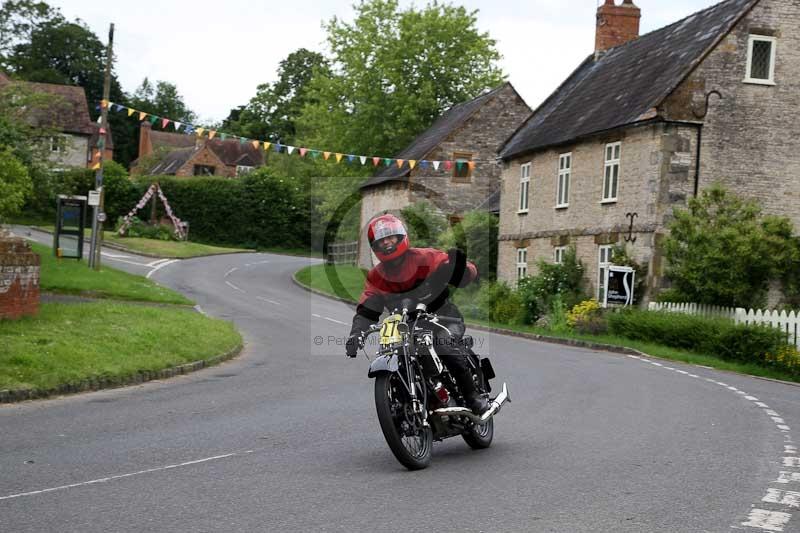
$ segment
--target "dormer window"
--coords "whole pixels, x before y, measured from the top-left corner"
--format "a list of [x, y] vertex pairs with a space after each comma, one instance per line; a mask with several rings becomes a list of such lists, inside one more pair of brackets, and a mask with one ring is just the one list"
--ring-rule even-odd
[[775, 37], [756, 35], [750, 35], [748, 44], [747, 67], [746, 76], [744, 82], [767, 85], [774, 85], [775, 56], [777, 40]]

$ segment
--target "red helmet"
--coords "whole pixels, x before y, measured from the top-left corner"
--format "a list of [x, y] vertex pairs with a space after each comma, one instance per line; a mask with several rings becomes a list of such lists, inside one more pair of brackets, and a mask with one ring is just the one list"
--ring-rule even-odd
[[[371, 220], [368, 226], [368, 238], [370, 246], [377, 257], [381, 262], [391, 261], [402, 257], [407, 251], [409, 247], [409, 241], [406, 229], [401, 221], [396, 216], [389, 214], [385, 214], [377, 217]], [[397, 243], [387, 246], [381, 246], [381, 240], [391, 236], [398, 236]]]

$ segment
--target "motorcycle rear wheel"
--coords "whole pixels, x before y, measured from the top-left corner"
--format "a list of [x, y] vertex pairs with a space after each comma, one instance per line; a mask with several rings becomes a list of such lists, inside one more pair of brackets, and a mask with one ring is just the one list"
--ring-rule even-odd
[[465, 442], [473, 449], [485, 449], [490, 447], [493, 439], [494, 427], [494, 419], [490, 418], [485, 424], [471, 426], [462, 436]]
[[375, 399], [377, 414], [384, 437], [390, 449], [398, 461], [410, 470], [418, 470], [426, 468], [431, 463], [431, 457], [433, 438], [430, 426], [423, 427], [417, 424], [415, 434], [409, 436], [402, 426], [404, 422], [408, 425], [409, 412], [411, 408], [409, 399], [404, 386], [397, 375], [393, 373], [382, 373], [375, 378]]

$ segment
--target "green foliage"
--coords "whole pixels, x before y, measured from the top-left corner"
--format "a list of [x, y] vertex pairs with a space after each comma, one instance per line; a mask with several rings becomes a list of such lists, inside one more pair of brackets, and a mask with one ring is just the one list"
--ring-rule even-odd
[[728, 361], [756, 363], [763, 366], [777, 366], [777, 354], [786, 353], [786, 336], [779, 329], [756, 325], [738, 325], [729, 320], [708, 318], [674, 313], [640, 311], [628, 309], [606, 315], [611, 333], [630, 339], [654, 342], [663, 345], [699, 353], [712, 354]]
[[668, 275], [677, 291], [691, 302], [735, 307], [746, 305], [752, 307], [763, 305], [770, 280], [786, 276], [797, 254], [797, 246], [792, 237], [792, 225], [787, 217], [762, 216], [759, 206], [753, 201], [746, 201], [726, 191], [721, 185], [717, 184], [702, 193], [700, 197], [690, 200], [688, 211], [675, 210], [675, 219], [670, 225], [670, 236], [665, 240], [664, 247], [669, 264]]
[[561, 301], [569, 308], [584, 299], [583, 282], [584, 265], [577, 257], [575, 247], [570, 247], [565, 254], [562, 264], [555, 264], [542, 260], [538, 262], [536, 275], [521, 279], [518, 284], [518, 292], [523, 302], [525, 323], [534, 324], [538, 318], [552, 309], [553, 298], [560, 294]]
[[[520, 321], [522, 317], [522, 302], [519, 296], [513, 289], [503, 282], [495, 282], [491, 283], [482, 283], [476, 297], [479, 308], [485, 313], [485, 318], [491, 321], [508, 324], [509, 323], [516, 323]], [[476, 315], [475, 318], [483, 318]]]
[[420, 132], [426, 129], [445, 110], [456, 104], [473, 98], [486, 89], [498, 86], [504, 77], [496, 64], [500, 57], [491, 38], [478, 30], [476, 12], [447, 4], [431, 3], [420, 9], [413, 7], [400, 9], [398, 0], [365, 0], [355, 6], [355, 19], [350, 24], [335, 17], [325, 25], [331, 54], [332, 74], [318, 72], [309, 83], [308, 100], [298, 121], [298, 136], [310, 144], [350, 153], [394, 154], [403, 148]]
[[[126, 231], [124, 236], [130, 238], [143, 238], [166, 241], [172, 240], [177, 241], [174, 231], [174, 227], [170, 225], [160, 224], [151, 225], [147, 224], [137, 217], [134, 216], [130, 221], [130, 224]], [[124, 219], [120, 216], [114, 230], [118, 232], [124, 223]]]
[[567, 323], [572, 327], [576, 327], [580, 322], [585, 321], [592, 317], [600, 314], [601, 309], [597, 301], [593, 299], [588, 299], [574, 305], [567, 315]]
[[296, 135], [296, 122], [304, 106], [313, 102], [308, 98], [307, 89], [313, 76], [330, 76], [330, 70], [326, 59], [319, 53], [300, 48], [281, 61], [278, 70], [278, 81], [259, 85], [256, 94], [247, 105], [231, 110], [229, 117], [223, 122], [223, 129], [235, 135], [286, 143], [294, 142]]
[[463, 250], [467, 253], [468, 259], [475, 264], [482, 279], [492, 281], [496, 279], [497, 269], [497, 259], [498, 217], [483, 211], [470, 211], [464, 215], [464, 218], [441, 235], [439, 242], [440, 247], [447, 249], [455, 247]]
[[401, 210], [401, 216], [404, 221], [408, 231], [411, 244], [414, 247], [425, 248], [436, 247], [438, 239], [447, 226], [447, 222], [445, 218], [433, 205], [426, 201], [412, 203]]
[[550, 307], [547, 314], [549, 328], [554, 332], [559, 333], [563, 333], [569, 331], [570, 329], [567, 316], [567, 307], [564, 302], [562, 294], [558, 293], [553, 296], [550, 303]]
[[6, 217], [16, 214], [21, 210], [27, 196], [31, 194], [32, 190], [32, 185], [28, 171], [21, 161], [14, 156], [9, 148], [0, 150], [0, 223]]
[[187, 123], [193, 123], [197, 118], [196, 114], [187, 106], [175, 85], [165, 81], [157, 81], [154, 86], [146, 76], [130, 100], [130, 105], [138, 110]]

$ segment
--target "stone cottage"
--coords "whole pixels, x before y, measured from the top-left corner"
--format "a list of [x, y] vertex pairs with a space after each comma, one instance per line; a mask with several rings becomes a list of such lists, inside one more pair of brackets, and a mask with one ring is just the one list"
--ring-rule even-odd
[[604, 268], [612, 261], [612, 246], [628, 242], [628, 253], [649, 267], [648, 292], [662, 286], [664, 263], [659, 247], [675, 208], [685, 208], [687, 200], [717, 180], [735, 193], [759, 200], [767, 213], [790, 216], [796, 227], [800, 225], [800, 124], [795, 118], [800, 105], [800, 4], [792, 0], [727, 0], [644, 36], [638, 36], [640, 9], [629, 0], [617, 5], [608, 0], [597, 11], [596, 48], [503, 146], [499, 257], [499, 278], [509, 282], [531, 273], [537, 260], [559, 261], [567, 246], [574, 245], [587, 268], [588, 281], [596, 296], [602, 296]]
[[154, 131], [150, 123], [145, 121], [140, 124], [139, 158], [132, 163], [132, 173], [139, 173], [136, 168], [141, 158], [162, 150], [167, 153], [150, 171], [150, 175], [171, 175], [183, 177], [192, 176], [211, 176], [236, 177], [244, 174], [264, 164], [264, 155], [260, 148], [256, 148], [249, 142], [243, 143], [235, 139], [224, 140], [220, 139], [200, 139], [193, 135]]
[[[361, 234], [359, 242], [359, 265], [366, 267], [372, 266], [373, 258], [366, 239], [365, 228], [370, 219], [379, 214], [387, 212], [397, 213], [401, 209], [419, 200], [427, 200], [452, 221], [480, 205], [499, 190], [501, 169], [497, 162], [498, 151], [501, 145], [532, 111], [510, 83], [504, 84], [469, 101], [453, 106], [438, 118], [433, 125], [414, 139], [396, 158], [420, 162], [412, 169], [406, 164], [401, 168], [387, 167], [361, 185]], [[456, 162], [446, 166], [442, 161]]]
[[[37, 83], [13, 80], [0, 71], [0, 90], [17, 88], [22, 92], [45, 96], [46, 98], [34, 108], [26, 111], [25, 116], [33, 125], [52, 131], [52, 135], [46, 140], [46, 146], [48, 158], [55, 168], [90, 167], [97, 154], [100, 126], [90, 119], [86, 96], [83, 87], [45, 83]], [[113, 141], [110, 130], [105, 134], [104, 160], [113, 160]]]

